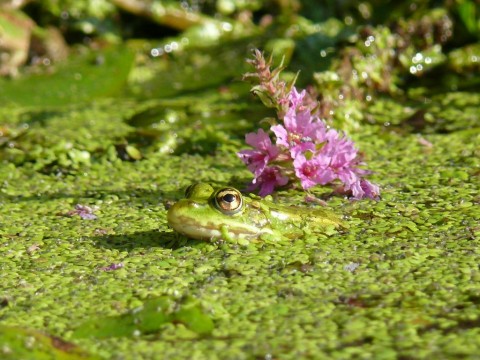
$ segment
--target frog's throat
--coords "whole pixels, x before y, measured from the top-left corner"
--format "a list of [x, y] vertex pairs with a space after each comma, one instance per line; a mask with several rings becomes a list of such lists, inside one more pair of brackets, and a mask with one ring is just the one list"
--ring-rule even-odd
[[[176, 231], [187, 236], [192, 238], [205, 240], [222, 238], [222, 227], [217, 223], [212, 223], [208, 222], [204, 224], [200, 224], [196, 221], [192, 221], [189, 217], [178, 216], [174, 219], [168, 218], [169, 225]], [[229, 237], [233, 239], [246, 238], [251, 238], [256, 237], [263, 233], [271, 233], [270, 229], [260, 229], [251, 225], [238, 223], [240, 224], [230, 224], [225, 227]]]

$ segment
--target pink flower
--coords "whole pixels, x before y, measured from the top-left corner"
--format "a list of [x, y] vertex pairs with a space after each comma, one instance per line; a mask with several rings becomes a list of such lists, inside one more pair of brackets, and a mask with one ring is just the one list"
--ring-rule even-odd
[[317, 155], [307, 160], [303, 154], [298, 154], [293, 162], [296, 176], [300, 179], [301, 184], [304, 189], [307, 189], [315, 185], [320, 184], [324, 185], [335, 179], [335, 174], [329, 166], [330, 158], [325, 156]]
[[312, 151], [315, 149], [315, 145], [309, 138], [305, 137], [302, 138], [300, 134], [291, 132], [281, 125], [276, 125], [271, 127], [271, 129], [275, 134], [277, 139], [276, 143], [283, 146], [288, 149], [292, 158], [296, 158], [297, 154], [302, 153], [308, 150]]
[[299, 93], [294, 87], [289, 95], [289, 107], [283, 119], [284, 125], [275, 125], [271, 127], [271, 131], [276, 135], [276, 144], [283, 146], [290, 150], [292, 158], [295, 158], [297, 154], [310, 150], [313, 151], [315, 148], [315, 144], [319, 144], [325, 140], [326, 128], [324, 122], [311, 114], [310, 110], [306, 107], [301, 105], [306, 94], [305, 90]]
[[[304, 90], [299, 92], [295, 87], [291, 87], [290, 93], [286, 93], [287, 87], [284, 82], [277, 82], [278, 69], [271, 73], [261, 53], [256, 51], [254, 63], [258, 74], [249, 75], [259, 77], [261, 83], [253, 89], [260, 90], [267, 94], [268, 101], [262, 100], [270, 107], [277, 108], [278, 124], [270, 126], [270, 132], [266, 132], [261, 129], [256, 133], [250, 133], [246, 135], [246, 142], [254, 149], [244, 150], [236, 153], [254, 175], [254, 179], [250, 185], [249, 190], [259, 189], [259, 196], [265, 196], [273, 192], [276, 187], [285, 185], [292, 181], [299, 180], [303, 188], [307, 189], [317, 185], [325, 185], [331, 183], [342, 183], [342, 192], [351, 195], [355, 199], [360, 199], [364, 197], [375, 198], [379, 196], [379, 187], [364, 179], [370, 172], [361, 168], [363, 164], [353, 141], [342, 133], [327, 127], [324, 121], [314, 114], [316, 103], [313, 97]], [[273, 144], [270, 137], [271, 133], [275, 136]]]
[[358, 156], [358, 152], [354, 145], [353, 141], [339, 134], [336, 130], [330, 129], [326, 135], [326, 141], [320, 151], [324, 156], [328, 156], [331, 160], [329, 166], [339, 180], [343, 182], [348, 188], [354, 183], [358, 181], [358, 175], [361, 175], [362, 170], [356, 168], [359, 162]]
[[313, 150], [315, 147], [315, 143], [321, 143], [324, 139], [325, 135], [325, 124], [317, 118], [312, 118], [309, 111], [307, 110], [297, 113], [290, 109], [284, 117], [284, 126], [280, 125], [275, 125], [270, 128], [276, 136], [276, 144], [281, 145], [291, 150], [292, 156], [293, 158], [298, 153], [308, 150]]
[[87, 220], [93, 220], [97, 219], [97, 214], [96, 216], [93, 212], [99, 209], [97, 208], [99, 207], [95, 206], [91, 207], [86, 205], [76, 204], [74, 210], [71, 210], [66, 213], [66, 216], [71, 216], [69, 217], [76, 215], [80, 216], [82, 219]]
[[[350, 166], [355, 165], [358, 161], [358, 152], [354, 145], [353, 141], [345, 137], [337, 137], [331, 144], [333, 151], [331, 152], [332, 156], [332, 166], [339, 168], [343, 166]], [[326, 149], [327, 151], [330, 143], [327, 143]]]
[[255, 177], [248, 189], [250, 191], [254, 190], [260, 187], [259, 195], [263, 197], [272, 193], [275, 187], [282, 186], [286, 185], [290, 179], [282, 174], [280, 168], [276, 166], [271, 167], [265, 167], [263, 171], [260, 175]]
[[108, 266], [100, 268], [100, 270], [105, 271], [109, 271], [116, 270], [120, 269], [124, 267], [124, 264], [122, 263], [113, 263]]
[[379, 187], [377, 185], [370, 183], [368, 180], [362, 179], [352, 185], [351, 188], [353, 198], [359, 200], [365, 197], [369, 198], [374, 199], [378, 197], [380, 193]]
[[297, 108], [303, 103], [303, 100], [306, 94], [306, 90], [303, 90], [299, 93], [295, 87], [293, 87], [288, 97], [290, 104], [290, 108], [296, 109]]
[[271, 140], [267, 133], [263, 129], [259, 129], [258, 133], [253, 132], [246, 135], [246, 143], [255, 148], [254, 150], [242, 150], [237, 153], [241, 160], [246, 164], [248, 168], [256, 177], [262, 173], [269, 161], [275, 159], [278, 155], [280, 151], [278, 147], [272, 144]]

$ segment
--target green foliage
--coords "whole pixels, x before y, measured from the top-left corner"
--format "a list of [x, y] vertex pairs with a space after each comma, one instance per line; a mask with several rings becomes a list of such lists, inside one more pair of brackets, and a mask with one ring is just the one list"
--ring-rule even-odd
[[115, 8], [111, 1], [103, 0], [73, 1], [75, 0], [41, 0], [41, 6], [52, 14], [59, 17], [66, 12], [69, 17], [76, 19], [89, 17], [103, 19], [111, 15], [115, 12]]
[[98, 318], [94, 318], [83, 323], [73, 332], [73, 338], [101, 338], [129, 336], [129, 337], [145, 335], [159, 332], [166, 323], [181, 323], [198, 335], [206, 335], [212, 332], [214, 326], [212, 320], [206, 315], [202, 311], [197, 302], [190, 300], [177, 305], [169, 298], [163, 297], [146, 301], [143, 305], [123, 315], [114, 317]]
[[[372, 180], [382, 185], [382, 201], [351, 202], [337, 197], [329, 198], [329, 205], [349, 223], [349, 230], [329, 237], [306, 232], [305, 237], [294, 241], [236, 245], [195, 241], [177, 237], [166, 225], [166, 205], [181, 197], [186, 186], [197, 180], [242, 186], [250, 176], [234, 153], [242, 144], [235, 127], [249, 124], [236, 121], [239, 115], [211, 119], [210, 126], [225, 136], [214, 152], [198, 155], [193, 153], [157, 154], [147, 150], [160, 145], [154, 142], [143, 149], [148, 156], [134, 162], [99, 156], [95, 149], [110, 145], [137, 126], [152, 127], [187, 109], [214, 109], [220, 112], [221, 97], [204, 94], [156, 102], [125, 100], [96, 101], [76, 109], [58, 109], [53, 113], [45, 113], [27, 130], [46, 151], [33, 153], [37, 163], [61, 136], [76, 149], [87, 149], [92, 155], [90, 164], [80, 164], [77, 171], [64, 175], [37, 171], [31, 162], [17, 165], [5, 160], [0, 168], [0, 271], [0, 315], [4, 326], [18, 326], [41, 330], [68, 340], [87, 322], [93, 336], [77, 337], [74, 342], [107, 359], [130, 355], [142, 360], [156, 357], [159, 353], [171, 358], [225, 358], [248, 358], [269, 354], [286, 357], [410, 357], [473, 356], [479, 352], [477, 319], [480, 276], [478, 272], [479, 174], [478, 93], [449, 93], [418, 104], [377, 101], [366, 116], [373, 124], [360, 126], [353, 135], [375, 173]], [[2, 107], [2, 121], [13, 128], [39, 115], [21, 108]], [[304, 200], [301, 192], [292, 189], [276, 194], [275, 200], [285, 204], [299, 204]], [[77, 216], [66, 216], [78, 204], [97, 207], [95, 220], [85, 220]], [[237, 100], [232, 108], [224, 107], [225, 112], [251, 105], [250, 101]], [[411, 117], [422, 103], [428, 116]], [[101, 270], [120, 261], [124, 267], [109, 271]], [[153, 118], [135, 115], [151, 108]], [[173, 129], [177, 123], [165, 121], [164, 130]], [[314, 194], [329, 197], [329, 189]], [[29, 139], [17, 136], [15, 143]]]
[[456, 10], [460, 19], [470, 35], [475, 37], [478, 39], [480, 35], [480, 3], [470, 0], [459, 0], [455, 2], [456, 6]]
[[99, 360], [100, 357], [90, 355], [75, 345], [67, 342], [57, 337], [50, 336], [34, 330], [0, 325], [0, 355], [2, 359], [7, 360], [29, 359], [42, 360]]
[[53, 73], [34, 74], [28, 75], [14, 81], [0, 78], [0, 103], [4, 106], [8, 104], [19, 105], [27, 107], [32, 106], [55, 107], [83, 103], [102, 97], [107, 97], [120, 94], [123, 90], [132, 65], [133, 54], [124, 47], [115, 47], [99, 53], [89, 52], [85, 55], [81, 55], [75, 58], [71, 58], [69, 62], [58, 66]]
[[[73, 50], [67, 64], [49, 66], [45, 75], [35, 65], [17, 79], [0, 79], [0, 358], [22, 359], [34, 354], [37, 359], [116, 358], [150, 359], [159, 357], [207, 359], [298, 358], [473, 358], [480, 353], [479, 309], [480, 275], [478, 268], [480, 230], [478, 45], [472, 1], [449, 2], [432, 11], [436, 2], [389, 2], [302, 2], [300, 9], [292, 2], [255, 1], [251, 7], [242, 1], [224, 2], [220, 19], [214, 17], [217, 1], [201, 2], [207, 20], [229, 23], [235, 31], [212, 34], [207, 45], [200, 41], [203, 27], [191, 28], [193, 43], [182, 42], [185, 33], [159, 41], [138, 41], [133, 54], [123, 46], [80, 54]], [[179, 237], [166, 227], [166, 207], [181, 196], [186, 186], [197, 180], [242, 187], [251, 175], [235, 154], [242, 147], [243, 137], [259, 118], [271, 116], [239, 81], [251, 45], [262, 48], [265, 43], [274, 49], [278, 43], [290, 54], [285, 63], [294, 75], [301, 68], [300, 80], [311, 84], [315, 71], [326, 113], [356, 141], [373, 171], [372, 180], [382, 186], [381, 201], [350, 202], [325, 189], [313, 193], [345, 217], [349, 230], [329, 237], [306, 231], [304, 237], [295, 241], [233, 244], [201, 242]], [[96, 2], [52, 2], [33, 2], [23, 10], [43, 26], [47, 25], [33, 14], [58, 14], [65, 10], [81, 19], [117, 21], [116, 11], [103, 1], [98, 9], [91, 8]], [[302, 192], [290, 189], [275, 194], [275, 201], [296, 206], [304, 200]], [[96, 220], [87, 220], [71, 213], [78, 204], [95, 208]], [[368, 72], [367, 80], [347, 81], [353, 69]], [[74, 23], [55, 20], [68, 35]], [[429, 68], [413, 75], [409, 68], [420, 63]], [[89, 355], [58, 337], [74, 341], [94, 355]], [[124, 38], [140, 34], [127, 23]], [[103, 45], [91, 32], [92, 48]], [[106, 272], [108, 266], [122, 262], [123, 267]], [[182, 48], [166, 53], [174, 41]], [[446, 35], [453, 31], [446, 44], [437, 35]], [[371, 34], [378, 42], [364, 45]], [[162, 49], [164, 53], [151, 57], [153, 49]], [[131, 94], [120, 97], [127, 87]]]

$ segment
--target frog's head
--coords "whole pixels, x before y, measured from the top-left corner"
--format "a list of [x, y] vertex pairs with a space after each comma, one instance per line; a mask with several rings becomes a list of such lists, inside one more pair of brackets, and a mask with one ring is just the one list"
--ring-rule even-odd
[[258, 233], [258, 228], [249, 220], [249, 216], [245, 212], [246, 207], [244, 198], [238, 189], [230, 187], [215, 189], [209, 184], [201, 183], [191, 185], [186, 189], [185, 198], [180, 200], [171, 207], [168, 211], [167, 218], [169, 226], [178, 232], [195, 239], [205, 239], [220, 238], [227, 235], [223, 232], [228, 231], [228, 236], [233, 237], [245, 237], [252, 236]]

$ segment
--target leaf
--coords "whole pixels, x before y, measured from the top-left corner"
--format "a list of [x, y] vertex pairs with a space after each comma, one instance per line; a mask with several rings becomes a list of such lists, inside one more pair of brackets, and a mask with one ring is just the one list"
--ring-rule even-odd
[[121, 92], [125, 86], [133, 61], [133, 53], [122, 47], [108, 48], [100, 53], [91, 52], [86, 55], [77, 57], [65, 63], [59, 65], [55, 73], [33, 74], [12, 80], [0, 78], [0, 105], [13, 104], [23, 106], [60, 106], [86, 102], [101, 97], [112, 96]]
[[213, 321], [206, 315], [202, 312], [199, 302], [192, 300], [188, 300], [181, 304], [175, 304], [174, 301], [166, 297], [161, 297], [147, 301], [143, 306], [132, 310], [127, 313], [118, 316], [94, 318], [83, 323], [73, 332], [73, 338], [85, 338], [89, 337], [100, 338], [131, 336], [135, 336], [159, 332], [163, 324], [170, 323], [182, 323], [190, 330], [200, 335], [210, 334], [214, 327]]
[[478, 32], [478, 25], [476, 18], [476, 6], [474, 1], [465, 0], [458, 3], [457, 8], [459, 16], [467, 29], [470, 33], [475, 34]]
[[174, 317], [176, 321], [184, 324], [188, 328], [194, 332], [200, 335], [206, 335], [211, 333], [214, 328], [214, 324], [210, 317], [203, 313], [198, 303], [193, 300], [188, 301], [190, 302], [183, 306], [176, 312]]
[[32, 359], [39, 360], [98, 360], [102, 358], [91, 355], [70, 342], [67, 342], [57, 337], [51, 336], [35, 330], [16, 327], [12, 327], [0, 325], [0, 359], [5, 360]]
[[143, 306], [132, 310], [128, 313], [117, 316], [95, 318], [88, 320], [80, 325], [74, 332], [72, 338], [88, 338], [86, 337], [103, 338], [130, 336], [158, 331], [163, 324], [171, 321], [171, 317], [167, 313], [171, 303], [167, 298], [158, 298], [147, 303]]

